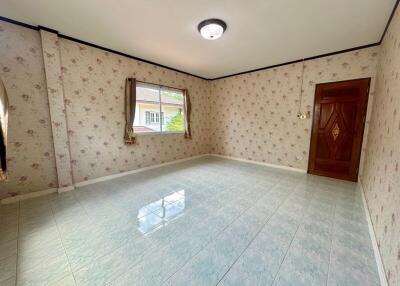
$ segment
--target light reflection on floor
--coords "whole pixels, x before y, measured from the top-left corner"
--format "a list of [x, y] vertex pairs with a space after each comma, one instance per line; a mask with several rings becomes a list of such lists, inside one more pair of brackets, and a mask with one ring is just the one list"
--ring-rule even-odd
[[336, 286], [379, 286], [379, 278], [365, 214], [361, 193], [356, 184], [347, 182], [228, 160], [206, 157], [180, 163], [78, 188], [71, 192], [40, 197], [14, 204], [0, 206], [0, 285], [23, 285], [40, 286], [47, 285], [80, 286], [99, 285], [188, 286], [308, 286], [313, 285]]
[[174, 192], [166, 196], [159, 200], [150, 203], [140, 209], [139, 209], [137, 217], [138, 219], [138, 229], [141, 233], [146, 234], [150, 233], [161, 228], [166, 225], [172, 220], [173, 220], [184, 214], [183, 213], [185, 208], [185, 190], [179, 190], [181, 191]]

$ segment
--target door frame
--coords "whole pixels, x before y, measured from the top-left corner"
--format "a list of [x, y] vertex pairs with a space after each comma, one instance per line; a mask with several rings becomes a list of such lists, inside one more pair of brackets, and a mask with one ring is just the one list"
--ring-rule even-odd
[[[323, 176], [338, 179], [352, 181], [357, 182], [358, 178], [361, 156], [363, 143], [364, 141], [365, 126], [368, 107], [370, 91], [371, 83], [371, 77], [367, 77], [363, 78], [359, 78], [346, 80], [327, 82], [323, 83], [319, 83], [315, 85], [314, 98], [311, 134], [310, 138], [309, 153], [307, 173], [309, 174]], [[362, 131], [360, 143], [359, 147], [357, 151], [357, 170], [354, 177], [350, 178], [347, 176], [338, 174], [334, 175], [329, 172], [311, 170], [311, 157], [316, 154], [312, 153], [313, 145], [313, 137], [315, 130], [315, 121], [316, 109], [317, 91], [319, 86], [337, 83], [342, 83], [354, 81], [358, 81], [360, 80], [368, 80], [368, 85], [366, 98], [365, 107], [363, 111]]]

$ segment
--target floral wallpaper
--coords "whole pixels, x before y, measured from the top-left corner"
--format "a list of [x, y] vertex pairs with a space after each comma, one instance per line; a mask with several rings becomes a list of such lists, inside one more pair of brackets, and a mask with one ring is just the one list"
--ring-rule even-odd
[[[4, 22], [1, 31], [4, 58], [8, 61], [1, 72], [11, 79], [10, 67], [26, 64], [30, 61], [36, 60], [35, 64], [30, 64], [31, 73], [28, 79], [36, 84], [29, 86], [24, 78], [20, 78], [24, 72], [14, 75], [15, 82], [24, 81], [17, 88], [26, 87], [26, 93], [20, 100], [30, 109], [32, 100], [43, 112], [34, 112], [34, 116], [48, 117], [39, 119], [40, 125], [29, 131], [26, 136], [20, 138], [20, 142], [10, 148], [10, 161], [20, 162], [9, 181], [1, 186], [1, 197], [50, 188], [58, 186], [57, 175], [61, 186], [70, 185], [70, 172], [74, 183], [186, 157], [207, 153], [215, 153], [305, 169], [307, 165], [311, 120], [298, 120], [296, 116], [298, 110], [302, 63], [294, 64], [210, 82], [153, 65], [134, 60], [61, 38], [41, 30], [42, 40], [37, 32]], [[126, 77], [135, 77], [139, 80], [189, 89], [193, 107], [192, 116], [193, 140], [185, 140], [181, 134], [149, 135], [139, 135], [137, 144], [130, 146], [123, 144], [123, 99], [124, 81]], [[312, 110], [315, 83], [363, 77], [374, 77], [378, 51], [376, 47], [305, 62], [302, 107], [302, 111]], [[27, 146], [26, 141], [35, 135], [39, 145], [46, 146], [42, 156], [31, 146], [23, 151], [20, 145]], [[50, 120], [49, 105], [46, 95], [46, 76], [47, 74], [49, 98], [53, 102], [52, 95], [57, 95], [58, 100], [64, 98], [64, 107], [59, 102], [50, 108], [54, 120]], [[18, 122], [32, 122], [33, 112], [19, 113]], [[62, 150], [55, 157], [51, 127], [57, 134], [54, 141]], [[16, 132], [20, 127], [10, 125], [10, 141]], [[42, 96], [40, 100], [27, 94], [40, 91]], [[22, 110], [24, 104], [18, 102], [12, 107]], [[57, 108], [58, 120], [53, 113], [54, 106]], [[41, 40], [43, 45], [44, 60], [41, 54]], [[18, 58], [21, 53], [27, 53], [23, 59]], [[30, 177], [31, 168], [35, 169], [34, 176]], [[19, 97], [12, 94], [11, 102]], [[70, 166], [68, 162], [68, 148], [70, 152]], [[56, 71], [61, 63], [61, 74]], [[30, 168], [25, 163], [33, 160]], [[11, 110], [11, 119], [17, 114]], [[62, 121], [64, 114], [66, 118], [65, 126]], [[68, 138], [63, 135], [66, 127]], [[55, 68], [56, 72], [49, 72]]]
[[[368, 77], [372, 78], [362, 157], [360, 174], [388, 279], [390, 285], [400, 285], [400, 174], [399, 169], [400, 153], [397, 146], [400, 140], [400, 11], [397, 10], [381, 47], [373, 47], [304, 62], [303, 98], [300, 102], [302, 63], [293, 64], [227, 78], [210, 82], [63, 39], [59, 39], [56, 34], [36, 31], [0, 21], [0, 75], [6, 86], [10, 102], [9, 124], [8, 181], [0, 183], [0, 198], [69, 185], [91, 179], [200, 154], [214, 153], [303, 169], [307, 169], [312, 116], [304, 121], [296, 118], [300, 104], [302, 112], [312, 111], [316, 83]], [[123, 143], [124, 113], [124, 79], [132, 76], [142, 81], [188, 89], [192, 103], [192, 140], [183, 139], [183, 134], [138, 135], [137, 144], [128, 146]], [[379, 62], [375, 88], [375, 75], [379, 57]]]
[[63, 84], [61, 72], [60, 51], [58, 38], [56, 34], [42, 30], [40, 32], [41, 37], [47, 87], [47, 91], [49, 102], [49, 107], [51, 118], [51, 124], [53, 136], [53, 142], [54, 146], [58, 180], [58, 187], [63, 188], [73, 186], [71, 163], [67, 130], [66, 114], [64, 104]]
[[[207, 81], [153, 65], [141, 62], [67, 40], [61, 39], [60, 43], [65, 102], [68, 124], [68, 129], [71, 151], [73, 177], [75, 183], [104, 176], [196, 155], [208, 153], [209, 149], [207, 121], [209, 117], [209, 85]], [[125, 119], [124, 114], [124, 86], [126, 77], [134, 77], [142, 81], [188, 89], [192, 104], [192, 114], [191, 118], [192, 132], [192, 140], [185, 139], [183, 134], [146, 135], [137, 135], [137, 143], [133, 145], [125, 145], [123, 141]]]
[[[302, 121], [296, 117], [300, 103], [300, 96], [302, 68], [302, 63], [298, 63], [213, 81], [211, 91], [211, 124], [210, 128], [211, 142], [211, 152], [219, 154], [292, 167], [307, 170], [308, 156], [311, 132], [315, 85], [319, 83], [369, 77], [372, 78], [369, 101], [369, 109], [373, 100], [374, 82], [378, 57], [378, 47], [364, 49], [308, 61], [304, 62], [303, 96], [301, 103], [301, 112], [311, 111], [311, 117]], [[370, 110], [368, 111], [366, 130], [368, 129]], [[366, 150], [364, 145], [363, 154]]]
[[48, 101], [46, 87], [40, 36], [38, 32], [30, 29], [24, 28], [4, 22], [0, 22], [0, 76], [3, 80], [10, 100], [8, 145], [8, 159], [9, 177], [7, 182], [0, 182], [0, 198], [57, 187], [57, 176], [56, 171]]
[[[191, 76], [127, 58], [67, 40], [57, 38], [57, 35], [43, 31], [39, 32], [4, 22], [0, 22], [0, 75], [4, 81], [10, 97], [9, 152], [9, 181], [0, 184], [0, 199], [11, 196], [58, 187], [57, 174], [62, 188], [70, 184], [69, 168], [72, 168], [72, 178], [74, 183], [161, 163], [209, 152], [208, 132], [209, 102], [210, 91], [208, 82]], [[138, 135], [137, 144], [128, 146], [123, 143], [124, 107], [124, 81], [127, 76], [143, 81], [189, 89], [192, 103], [192, 140], [184, 139], [182, 134], [148, 135]], [[62, 131], [65, 126], [68, 139], [64, 136]], [[68, 149], [70, 149], [71, 158], [68, 165]], [[63, 97], [64, 108], [58, 100]], [[58, 146], [55, 153], [53, 142]], [[62, 120], [65, 113], [67, 122]], [[47, 89], [51, 103], [50, 109]], [[55, 135], [53, 140], [52, 127]]]
[[400, 285], [400, 166], [400, 153], [399, 149], [400, 137], [400, 9], [397, 9], [382, 44], [380, 61], [378, 67], [378, 74], [376, 82], [375, 98], [370, 126], [370, 132], [364, 169], [365, 171], [361, 179], [365, 192], [368, 206], [378, 243], [389, 285]]

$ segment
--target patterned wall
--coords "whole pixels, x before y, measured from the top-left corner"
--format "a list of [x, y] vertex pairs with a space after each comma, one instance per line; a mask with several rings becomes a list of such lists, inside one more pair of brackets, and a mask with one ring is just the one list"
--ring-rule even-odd
[[[197, 78], [85, 46], [66, 40], [61, 40], [59, 44], [61, 51], [62, 73], [69, 139], [70, 141], [73, 178], [75, 183], [103, 176], [209, 152], [208, 134], [209, 102], [210, 91], [208, 82]], [[0, 199], [11, 196], [58, 187], [49, 108], [40, 34], [36, 31], [0, 21], [0, 75], [3, 79], [9, 94], [11, 107], [9, 122], [9, 181], [0, 183]], [[138, 136], [137, 144], [130, 146], [123, 145], [124, 116], [123, 112], [124, 96], [124, 81], [127, 76], [132, 76], [140, 80], [182, 88], [188, 88], [192, 103], [192, 140], [183, 139], [183, 134], [149, 135]]]
[[[298, 111], [302, 69], [302, 63], [298, 63], [275, 68], [241, 75], [219, 80], [212, 82], [211, 119], [211, 148], [213, 153], [303, 169], [307, 169], [312, 119], [300, 120], [295, 117]], [[374, 81], [378, 56], [378, 47], [369, 48], [317, 59], [305, 62], [303, 87], [302, 112], [308, 111], [312, 112], [314, 100], [315, 84], [319, 83], [368, 77], [372, 77], [371, 90], [369, 101], [373, 102]], [[370, 110], [368, 111], [366, 128], [368, 129]]]
[[[142, 167], [186, 157], [210, 152], [305, 169], [307, 165], [311, 120], [297, 120], [296, 115], [298, 107], [302, 67], [300, 63], [224, 79], [210, 83], [193, 77], [152, 65], [133, 60], [61, 38], [60, 44], [62, 72], [69, 139], [70, 143], [73, 178], [75, 183]], [[138, 136], [138, 145], [128, 146], [123, 144], [121, 133], [123, 129], [123, 83], [126, 76], [132, 76], [144, 81], [188, 88], [191, 96], [193, 108], [192, 118], [193, 140], [184, 140], [180, 134]], [[315, 83], [363, 77], [374, 77], [378, 51], [376, 47], [305, 62], [303, 111], [312, 110]], [[2, 27], [3, 44], [7, 42], [8, 50], [2, 50], [6, 59], [11, 60], [15, 59], [15, 44], [21, 49], [29, 49], [30, 42], [16, 44], [16, 34], [20, 34], [24, 41], [35, 41], [40, 50], [40, 39], [35, 31], [4, 23]], [[51, 145], [51, 161], [53, 172], [43, 171], [35, 182], [16, 188], [18, 184], [14, 177], [2, 189], [0, 196], [6, 196], [8, 192], [19, 193], [45, 189], [36, 185], [43, 182], [43, 177], [51, 177], [52, 182], [47, 183], [46, 187], [57, 186], [54, 169], [54, 152]], [[25, 161], [18, 158], [37, 156], [31, 151], [18, 153], [16, 160], [22, 163], [16, 169], [19, 176], [27, 176]], [[38, 70], [35, 76], [42, 74], [42, 85], [44, 84], [43, 63], [29, 67]], [[47, 140], [51, 142], [50, 124], [46, 124]], [[45, 105], [40, 105], [48, 116], [48, 103], [44, 95]], [[43, 164], [43, 158], [39, 156], [34, 166]], [[43, 144], [44, 138], [38, 138], [39, 143]], [[27, 138], [21, 138], [21, 142], [25, 142]]]
[[[211, 152], [253, 160], [306, 169], [312, 120], [297, 120], [302, 67], [300, 63], [223, 79], [209, 83], [196, 78], [85, 46], [63, 39], [60, 44], [69, 139], [71, 143], [71, 156], [74, 181], [78, 182], [190, 156]], [[35, 31], [0, 21], [0, 75], [5, 83], [10, 101], [9, 140], [9, 180], [0, 184], [0, 199], [9, 196], [52, 188], [58, 186], [40, 35]], [[390, 285], [400, 285], [400, 194], [399, 153], [397, 145], [400, 141], [400, 13], [398, 9], [383, 43], [377, 79], [375, 100], [370, 94], [370, 106], [374, 105], [368, 142], [363, 148], [363, 153], [367, 152], [362, 179], [370, 211]], [[189, 89], [193, 106], [192, 126], [193, 140], [187, 141], [179, 134], [139, 136], [137, 145], [127, 146], [123, 144], [123, 83], [126, 76], [136, 77], [140, 80]], [[305, 62], [303, 111], [312, 111], [315, 87], [316, 83], [366, 77], [373, 77], [371, 88], [373, 92], [378, 51], [376, 47]]]
[[57, 187], [57, 180], [49, 110], [40, 37], [38, 32], [0, 21], [0, 76], [4, 81], [10, 102], [9, 123], [8, 163], [9, 181], [0, 183], [0, 199], [8, 196]]
[[[74, 181], [78, 182], [95, 178], [196, 155], [208, 153], [209, 149], [208, 140], [208, 127], [206, 123], [209, 117], [209, 83], [204, 80], [141, 62], [66, 40], [62, 39], [60, 43], [64, 84], [65, 101], [68, 123], [68, 130], [71, 146], [72, 165]], [[123, 141], [124, 117], [123, 111], [124, 101], [124, 83], [126, 77], [136, 77], [137, 80], [189, 89], [192, 105], [192, 140], [184, 139], [182, 134], [150, 135], [139, 135], [135, 145], [124, 145]]]
[[370, 127], [370, 134], [367, 147], [367, 156], [365, 161], [364, 174], [361, 178], [379, 247], [388, 280], [390, 285], [400, 285], [400, 166], [400, 153], [399, 149], [400, 137], [400, 9], [397, 10], [382, 44], [376, 84], [374, 107]]
[[70, 187], [71, 189], [73, 185], [71, 165], [71, 158], [69, 148], [69, 142], [67, 130], [67, 124], [65, 107], [64, 102], [63, 82], [62, 78], [59, 43], [57, 34], [42, 30], [40, 32], [42, 45], [42, 49], [46, 79], [48, 100], [49, 100], [49, 108], [51, 120], [51, 125], [53, 137], [53, 142], [55, 154], [55, 159], [57, 171], [58, 187], [63, 188]]

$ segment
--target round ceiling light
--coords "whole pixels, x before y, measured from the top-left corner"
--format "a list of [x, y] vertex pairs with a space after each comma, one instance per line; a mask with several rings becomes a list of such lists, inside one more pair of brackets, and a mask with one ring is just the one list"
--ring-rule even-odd
[[225, 30], [226, 30], [227, 26], [225, 22], [219, 19], [209, 19], [201, 22], [198, 26], [198, 30], [202, 36], [204, 38], [208, 40], [215, 40], [221, 37]]

